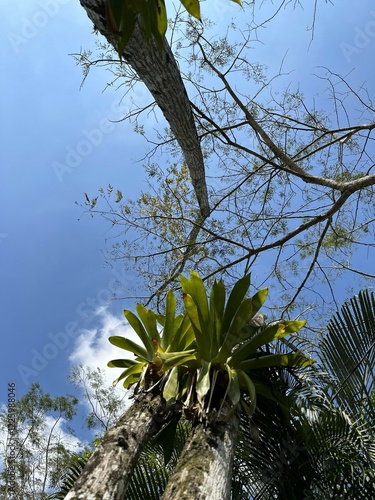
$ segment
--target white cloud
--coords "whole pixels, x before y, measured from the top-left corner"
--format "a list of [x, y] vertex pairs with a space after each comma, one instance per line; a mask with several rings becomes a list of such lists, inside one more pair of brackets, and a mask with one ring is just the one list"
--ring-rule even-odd
[[[45, 414], [43, 417], [43, 422], [41, 432], [41, 439], [38, 446], [33, 446], [28, 438], [30, 433], [30, 428], [26, 425], [19, 425], [18, 431], [20, 440], [26, 449], [33, 452], [33, 456], [32, 461], [39, 466], [35, 468], [35, 479], [43, 479], [44, 472], [46, 468], [45, 460], [46, 452], [50, 436], [52, 436], [50, 444], [54, 444], [58, 443], [63, 445], [67, 449], [73, 452], [79, 452], [82, 445], [81, 441], [75, 436], [71, 434], [63, 428], [67, 425], [71, 425], [71, 423], [62, 417], [56, 423], [56, 418], [51, 415]], [[4, 469], [6, 446], [8, 439], [8, 433], [6, 427], [0, 426], [0, 470]], [[5, 404], [0, 407], [0, 413], [6, 412], [7, 408]]]
[[128, 324], [123, 316], [115, 316], [108, 310], [108, 306], [100, 306], [95, 310], [95, 315], [98, 319], [98, 325], [94, 328], [80, 330], [73, 351], [69, 357], [69, 359], [73, 366], [77, 366], [81, 364], [93, 370], [99, 368], [105, 373], [105, 378], [109, 386], [118, 377], [122, 369], [107, 368], [108, 361], [115, 359], [133, 357], [132, 353], [119, 349], [108, 342], [108, 337], [117, 335], [129, 338], [137, 343], [141, 342], [132, 328]]

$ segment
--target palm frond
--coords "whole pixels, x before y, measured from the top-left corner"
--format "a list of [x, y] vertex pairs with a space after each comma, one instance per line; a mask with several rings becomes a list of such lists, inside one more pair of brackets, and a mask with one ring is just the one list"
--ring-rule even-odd
[[344, 304], [341, 310], [329, 322], [326, 335], [322, 340], [320, 345], [322, 362], [324, 366], [332, 375], [331, 396], [339, 404], [345, 407], [347, 411], [365, 411], [375, 422], [375, 408], [371, 401], [371, 396], [375, 387], [375, 299], [374, 294], [364, 290]]
[[154, 443], [154, 438], [148, 443], [142, 452], [138, 461], [137, 465], [126, 493], [126, 500], [138, 500], [142, 497], [142, 500], [159, 500], [164, 492], [169, 476], [174, 469], [177, 463], [186, 441], [188, 439], [191, 429], [191, 424], [182, 418], [177, 425], [172, 454], [169, 462], [165, 464], [163, 448], [159, 445]]
[[78, 455], [74, 457], [73, 463], [69, 468], [66, 474], [63, 479], [62, 484], [59, 491], [49, 495], [48, 500], [55, 500], [64, 499], [72, 487], [75, 481], [77, 480], [91, 455], [90, 451], [86, 450], [84, 455]]

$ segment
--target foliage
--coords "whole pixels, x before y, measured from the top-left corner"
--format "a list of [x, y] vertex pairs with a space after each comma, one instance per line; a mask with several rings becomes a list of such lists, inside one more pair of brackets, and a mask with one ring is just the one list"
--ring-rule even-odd
[[[232, 481], [232, 498], [284, 499], [303, 498], [317, 500], [329, 497], [365, 499], [375, 497], [374, 399], [375, 347], [375, 294], [365, 290], [344, 304], [340, 311], [333, 316], [322, 336], [319, 346], [312, 346], [308, 341], [294, 335], [288, 340], [284, 338], [273, 342], [258, 352], [269, 355], [285, 354], [290, 350], [314, 351], [320, 367], [296, 371], [287, 367], [259, 368], [250, 374], [256, 388], [263, 384], [263, 391], [258, 390], [256, 409], [249, 420], [246, 412], [242, 412], [239, 441], [236, 449]], [[46, 446], [46, 429], [40, 425], [46, 421], [44, 410], [62, 407], [63, 399], [49, 397], [35, 384], [19, 405], [19, 435], [27, 431], [27, 439], [23, 443], [24, 454], [20, 458], [23, 469], [22, 498], [35, 498], [35, 492], [42, 491], [41, 481], [34, 483], [34, 497], [28, 495], [28, 469], [43, 463], [37, 458], [49, 451], [49, 475], [56, 467], [55, 484], [60, 490], [49, 498], [63, 498], [92, 452], [88, 449], [79, 454], [71, 452], [61, 440], [59, 449]], [[141, 455], [127, 495], [131, 498], [159, 499], [189, 433], [187, 422], [179, 419], [180, 413], [175, 413]], [[247, 336], [254, 338], [267, 328], [248, 325], [238, 340], [240, 345], [245, 345]], [[83, 379], [87, 376], [86, 385], [89, 389], [91, 376], [95, 386], [98, 374], [84, 369], [78, 378]], [[196, 275], [185, 287], [198, 287], [192, 296], [199, 297], [199, 288]], [[242, 303], [239, 298], [246, 288], [248, 277], [244, 277], [241, 294], [238, 290], [233, 296]], [[171, 322], [172, 313], [157, 316], [165, 327], [166, 315]], [[206, 304], [210, 310], [211, 304], [217, 303], [211, 289], [211, 295]], [[74, 416], [74, 408], [67, 404], [67, 416]], [[170, 434], [168, 428], [172, 421], [178, 432]], [[6, 415], [3, 411], [1, 416], [2, 428], [6, 424]], [[224, 309], [230, 310], [231, 291]], [[249, 406], [252, 400], [244, 393], [243, 397]], [[28, 451], [33, 440], [32, 455]], [[174, 446], [167, 449], [165, 441]], [[95, 390], [90, 397], [97, 398]], [[121, 400], [113, 404], [121, 406]], [[204, 345], [200, 352], [206, 352]]]
[[[328, 85], [331, 110], [325, 100], [308, 100], [298, 88], [281, 89], [273, 84], [282, 72], [267, 78], [265, 68], [252, 62], [254, 25], [246, 26], [239, 35], [234, 22], [231, 27], [231, 40], [226, 36], [211, 37], [206, 25], [177, 17], [173, 28], [175, 51], [188, 85], [206, 166], [210, 171], [210, 218], [199, 218], [189, 190], [189, 179], [181, 162], [173, 165], [165, 179], [135, 201], [126, 199], [118, 188], [113, 208], [111, 188], [100, 196], [108, 203], [107, 211], [97, 208], [98, 198], [85, 197], [87, 209], [103, 213], [113, 225], [120, 224], [126, 233], [136, 230], [134, 239], [115, 246], [113, 257], [128, 259], [128, 267], [137, 264], [152, 299], [160, 305], [170, 284], [176, 289], [178, 277], [187, 267], [194, 268], [212, 287], [209, 300], [199, 275], [181, 278], [186, 314], [176, 315], [176, 298], [168, 291], [165, 307], [158, 308], [159, 315], [139, 304], [136, 315], [126, 310], [126, 317], [144, 345], [116, 336], [110, 342], [134, 354], [136, 359], [114, 360], [109, 365], [125, 369], [118, 380], [138, 390], [161, 390], [166, 402], [165, 415], [180, 401], [188, 417], [210, 422], [223, 417], [220, 413], [226, 398], [234, 406], [242, 404], [252, 419], [243, 426], [232, 489], [238, 497], [250, 493], [256, 498], [347, 498], [370, 498], [374, 496], [373, 344], [371, 319], [375, 315], [364, 295], [357, 299], [329, 324], [329, 336], [320, 344], [322, 369], [340, 381], [337, 389], [322, 374], [294, 369], [311, 363], [296, 347], [302, 339], [285, 340], [285, 335], [299, 330], [303, 322], [277, 321], [264, 328], [247, 328], [255, 303], [262, 305], [266, 296], [245, 300], [247, 272], [262, 259], [257, 282], [273, 281], [285, 291], [272, 303], [278, 317], [291, 317], [305, 308], [304, 291], [319, 298], [321, 291], [316, 285], [321, 278], [334, 298], [333, 279], [346, 270], [361, 276], [373, 278], [364, 267], [357, 269], [351, 262], [353, 253], [363, 246], [373, 249], [374, 163], [373, 159], [374, 107], [369, 94], [362, 88], [358, 92], [341, 76], [324, 69], [317, 77]], [[127, 27], [134, 28], [135, 16], [152, 4], [140, 1], [136, 10], [124, 12], [119, 1], [109, 2], [107, 20], [122, 49], [130, 36]], [[153, 32], [161, 47], [167, 20], [163, 5], [159, 1], [142, 12], [145, 37]], [[172, 155], [180, 155], [169, 131], [159, 135], [156, 149], [161, 145]], [[228, 283], [236, 283], [227, 302], [221, 283], [211, 279], [221, 277]], [[137, 119], [148, 106], [126, 114], [135, 118], [137, 131], [145, 132]], [[159, 490], [153, 475], [148, 477], [154, 492]], [[150, 171], [163, 178], [161, 171], [152, 167]], [[157, 20], [155, 5], [162, 6]]]
[[[116, 346], [131, 352], [135, 355], [135, 359], [118, 359], [108, 362], [109, 367], [126, 368], [114, 383], [122, 380], [125, 389], [136, 383], [135, 394], [142, 388], [148, 391], [158, 387], [166, 403], [166, 408], [177, 403], [187, 416], [192, 419], [211, 423], [228, 418], [223, 409], [227, 400], [233, 409], [240, 403], [250, 417], [255, 410], [257, 392], [271, 398], [272, 394], [258, 375], [260, 371], [273, 367], [301, 368], [309, 366], [314, 362], [298, 351], [274, 354], [262, 351], [262, 347], [296, 332], [304, 326], [305, 321], [284, 321], [262, 328], [248, 326], [267, 298], [267, 289], [261, 290], [251, 298], [245, 298], [250, 285], [250, 276], [247, 275], [238, 281], [227, 299], [224, 283], [215, 281], [208, 300], [203, 282], [197, 273], [191, 272], [190, 279], [180, 276], [186, 313], [176, 315], [176, 300], [173, 291], [167, 292], [165, 315], [157, 315], [140, 304], [136, 307], [138, 316], [126, 309], [123, 313], [144, 345], [140, 346], [129, 339], [119, 336], [110, 337], [109, 341]], [[159, 332], [157, 322], [163, 327], [162, 335]]]
[[[72, 450], [77, 446], [77, 441], [69, 424], [76, 412], [77, 398], [70, 395], [53, 397], [43, 391], [37, 383], [31, 385], [30, 390], [15, 403], [15, 413], [16, 418], [15, 433], [12, 433], [12, 444], [15, 445], [16, 455], [13, 462], [15, 474], [15, 484], [17, 489], [14, 493], [15, 497], [26, 500], [45, 499], [49, 490], [57, 487], [74, 454]], [[0, 415], [0, 427], [2, 432], [6, 436], [2, 453], [2, 461], [5, 466], [8, 458], [9, 435], [7, 437], [7, 413], [4, 409]], [[2, 483], [0, 487], [0, 494], [7, 498], [7, 468], [1, 472]]]
[[69, 377], [74, 386], [83, 392], [85, 400], [91, 408], [86, 418], [86, 422], [88, 430], [94, 430], [97, 437], [102, 436], [104, 432], [110, 428], [122, 414], [125, 409], [125, 394], [118, 391], [112, 386], [110, 388], [106, 386], [104, 374], [103, 370], [99, 368], [93, 369], [80, 365], [73, 368]]
[[[86, 205], [91, 212], [102, 213], [118, 230], [118, 242], [114, 245], [110, 260], [123, 260], [127, 268], [136, 270], [143, 277], [141, 295], [145, 290], [151, 302], [162, 304], [168, 287], [178, 288], [179, 275], [186, 269], [195, 269], [205, 280], [224, 279], [229, 285], [251, 269], [256, 287], [261, 288], [265, 284], [278, 291], [276, 300], [270, 302], [275, 318], [297, 316], [307, 309], [316, 309], [315, 321], [322, 312], [323, 297], [331, 296], [331, 306], [336, 306], [336, 290], [330, 284], [346, 273], [353, 272], [356, 280], [374, 277], [355, 256], [365, 248], [373, 249], [374, 234], [373, 215], [375, 177], [373, 173], [374, 111], [371, 95], [363, 88], [356, 90], [351, 81], [324, 68], [320, 68], [312, 85], [319, 95], [304, 94], [282, 69], [272, 74], [264, 65], [257, 63], [254, 39], [258, 26], [253, 18], [248, 27], [238, 17], [228, 29], [228, 34], [215, 33], [212, 23], [205, 21], [199, 24], [178, 15], [173, 25], [173, 49], [190, 96], [206, 167], [211, 209], [210, 217], [203, 221], [197, 217], [197, 206], [190, 189], [190, 180], [184, 169], [184, 161], [171, 133], [159, 131], [156, 137], [148, 129], [144, 113], [157, 112], [150, 102], [126, 109], [124, 117], [133, 121], [135, 129], [145, 135], [154, 146], [148, 157], [149, 190], [134, 200], [121, 186], [115, 186], [124, 196], [117, 204], [104, 190], [95, 208]], [[124, 75], [123, 67], [109, 62], [118, 83], [127, 88], [127, 98], [137, 84], [134, 76]], [[155, 167], [157, 150], [164, 152], [160, 164], [167, 167]], [[110, 51], [107, 47], [105, 61], [92, 60], [92, 64], [106, 64]], [[272, 31], [283, 35], [283, 29]]]
[[[289, 369], [282, 367], [268, 373], [269, 387], [277, 397], [271, 398], [258, 394], [256, 410], [249, 421], [246, 414], [242, 414], [239, 439], [235, 455], [232, 482], [232, 499], [300, 499], [353, 498], [361, 500], [375, 497], [375, 470], [373, 385], [375, 369], [374, 356], [374, 339], [375, 295], [364, 290], [358, 297], [353, 297], [331, 320], [316, 354], [321, 360], [320, 371], [316, 370], [292, 373]], [[146, 465], [149, 457], [152, 474], [152, 492], [149, 497], [146, 490], [140, 490], [141, 486], [135, 482], [132, 495], [144, 498], [158, 498], [155, 492], [163, 491], [166, 479], [163, 472], [154, 469], [154, 453], [148, 449], [144, 458]], [[286, 347], [281, 341], [272, 346], [273, 352], [285, 352]], [[141, 481], [144, 485], [148, 477], [145, 469]], [[353, 367], [348, 378], [346, 364]], [[360, 377], [366, 367], [366, 377]], [[348, 384], [353, 390], [345, 390]], [[305, 340], [305, 349], [310, 345]], [[366, 396], [360, 399], [359, 394]]]
[[[133, 32], [136, 22], [139, 21], [146, 37], [147, 41], [152, 33], [162, 50], [164, 37], [167, 29], [167, 13], [164, 0], [106, 0], [106, 15], [107, 25], [110, 31], [116, 35], [117, 51], [120, 58], [121, 58], [125, 47]], [[200, 19], [200, 7], [199, 0], [180, 0], [186, 11], [197, 19]], [[231, 0], [240, 5], [242, 0]]]
[[158, 435], [148, 444], [142, 452], [139, 459], [131, 482], [126, 493], [127, 500], [137, 500], [140, 498], [150, 500], [158, 500], [161, 496], [167, 483], [169, 476], [174, 469], [185, 443], [189, 436], [190, 427], [188, 422], [180, 420], [177, 426], [175, 435], [171, 443], [171, 455], [166, 459], [164, 450], [165, 450], [164, 444], [158, 444]]
[[62, 479], [62, 483], [58, 491], [51, 494], [48, 498], [48, 500], [53, 500], [64, 499], [65, 497], [72, 487], [74, 483], [81, 473], [83, 469], [87, 463], [92, 453], [90, 449], [86, 449], [83, 454], [76, 455], [72, 457], [70, 466], [66, 471]]
[[315, 356], [320, 359], [320, 370], [310, 375], [300, 375], [299, 379], [290, 386], [291, 379], [280, 377], [289, 387], [288, 395], [296, 398], [290, 421], [271, 400], [258, 400], [257, 410], [252, 417], [252, 427], [241, 425], [243, 435], [240, 439], [234, 467], [234, 481], [253, 498], [283, 498], [307, 499], [346, 498], [365, 499], [375, 497], [375, 449], [374, 445], [375, 425], [373, 398], [374, 390], [375, 364], [374, 352], [375, 346], [375, 295], [366, 290], [349, 300], [331, 319], [323, 334]]

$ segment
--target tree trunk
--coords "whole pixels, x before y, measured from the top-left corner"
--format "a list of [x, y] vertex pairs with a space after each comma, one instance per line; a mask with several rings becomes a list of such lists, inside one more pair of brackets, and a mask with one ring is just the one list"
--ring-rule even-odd
[[[160, 50], [153, 37], [147, 42], [137, 22], [133, 34], [125, 48], [123, 56], [126, 61], [135, 71], [151, 93], [167, 120], [174, 135], [182, 150], [191, 178], [202, 216], [207, 217], [210, 213], [203, 157], [192, 111], [189, 99], [178, 67], [170, 47], [165, 39], [164, 44], [164, 50]], [[80, 0], [81, 4], [94, 24], [95, 28], [104, 36], [112, 46], [116, 48], [116, 43], [112, 33], [108, 31], [105, 13], [105, 0]]]
[[220, 422], [214, 426], [204, 429], [201, 424], [196, 428], [193, 436], [186, 444], [174, 472], [170, 477], [162, 500], [176, 499], [181, 500], [224, 500], [230, 498], [233, 461], [239, 430], [239, 418], [236, 411], [226, 422]]
[[138, 398], [112, 428], [106, 432], [103, 438], [86, 465], [82, 473], [64, 500], [122, 500], [137, 462], [140, 453], [150, 437], [158, 431], [160, 427], [153, 418], [161, 402], [160, 397], [148, 394]]

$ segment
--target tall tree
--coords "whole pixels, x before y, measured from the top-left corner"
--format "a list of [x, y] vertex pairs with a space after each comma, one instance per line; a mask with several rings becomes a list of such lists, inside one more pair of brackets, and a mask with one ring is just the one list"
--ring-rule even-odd
[[[154, 249], [146, 245], [144, 254], [136, 254], [134, 243], [115, 248], [115, 254], [136, 260], [150, 287], [150, 299], [163, 297], [168, 284], [177, 282], [179, 274], [188, 266], [198, 269], [207, 280], [218, 274], [231, 281], [247, 272], [262, 255], [272, 255], [271, 270], [264, 279], [273, 278], [286, 290], [283, 298], [274, 303], [279, 315], [291, 314], [299, 298], [319, 273], [329, 284], [330, 272], [349, 270], [366, 277], [366, 269], [351, 269], [348, 257], [357, 244], [374, 245], [368, 237], [373, 230], [372, 206], [374, 185], [372, 141], [374, 108], [366, 92], [355, 92], [347, 81], [338, 75], [328, 72], [323, 76], [332, 92], [333, 117], [314, 106], [309, 106], [301, 92], [288, 90], [276, 96], [260, 65], [253, 64], [246, 53], [250, 45], [251, 29], [242, 33], [242, 41], [233, 44], [226, 36], [212, 40], [201, 25], [189, 21], [184, 23], [188, 30], [181, 35], [189, 47], [190, 53], [179, 50], [180, 62], [184, 58], [200, 71], [186, 73], [185, 79], [195, 91], [190, 103], [185, 94], [183, 110], [179, 110], [171, 99], [162, 100], [177, 83], [180, 90], [182, 81], [173, 69], [172, 80], [166, 80], [156, 88], [150, 74], [156, 80], [167, 72], [165, 61], [159, 65], [160, 53], [172, 54], [164, 45], [164, 53], [151, 37], [141, 50], [127, 53], [127, 47], [141, 33], [137, 25], [122, 55], [146, 84], [164, 113], [185, 157], [198, 200], [199, 212], [194, 206], [188, 192], [184, 168], [172, 169], [172, 175], [151, 193], [144, 195], [136, 202], [127, 201], [115, 209], [111, 206], [104, 213], [111, 221], [138, 230], [136, 238], [154, 238]], [[125, 383], [130, 385], [142, 374], [163, 373], [160, 378], [175, 398], [181, 382], [179, 368], [186, 362], [190, 369], [195, 353], [173, 358], [173, 370], [165, 377], [163, 371], [166, 366], [171, 367], [166, 356], [161, 357], [140, 328], [146, 350], [134, 350], [139, 360], [132, 364], [123, 364]], [[302, 434], [307, 450], [296, 455], [307, 459], [311, 470], [319, 471], [320, 464], [315, 439], [307, 440], [308, 436], [323, 436], [326, 429], [340, 429], [347, 416], [340, 407], [336, 412], [322, 391], [320, 404], [332, 410], [326, 419], [321, 411], [315, 420], [301, 412], [285, 425], [292, 435], [298, 436], [305, 424], [310, 431]], [[279, 483], [258, 478], [259, 496], [266, 490], [271, 496], [277, 492], [285, 497], [291, 485], [301, 494], [306, 488], [307, 468], [297, 479], [293, 474], [289, 483], [280, 472]], [[113, 46], [119, 40], [100, 2], [81, 2], [97, 27]], [[199, 356], [202, 361], [196, 376], [197, 409], [206, 418], [209, 414], [200, 392], [205, 383], [210, 387], [216, 369], [212, 359]], [[180, 123], [173, 123], [173, 114], [176, 110], [189, 120], [189, 136], [194, 139], [194, 161], [189, 161], [186, 142], [178, 135], [181, 131]], [[209, 207], [207, 192], [199, 193], [198, 184], [204, 174], [203, 160], [215, 164], [215, 185], [211, 186]], [[195, 328], [197, 346], [205, 346], [197, 326], [205, 317], [205, 311], [196, 313], [193, 303], [188, 303], [188, 316]], [[248, 381], [229, 364], [227, 389], [233, 405], [237, 396], [235, 378]], [[241, 74], [244, 82], [252, 82], [253, 94], [232, 77]], [[151, 59], [146, 67], [135, 59], [145, 52]], [[353, 102], [361, 107], [361, 120], [352, 115]], [[151, 261], [156, 258], [160, 268], [145, 266], [143, 260]], [[254, 400], [252, 381], [247, 384], [251, 405]], [[96, 210], [97, 197], [87, 202], [90, 210]], [[188, 463], [191, 440], [182, 456]], [[119, 346], [129, 350], [130, 343], [117, 340]], [[255, 360], [241, 360], [249, 370]], [[281, 467], [282, 471], [297, 459], [288, 460]], [[307, 484], [313, 495], [320, 487]], [[121, 203], [122, 193], [118, 190], [115, 202]], [[110, 204], [110, 195], [102, 191], [103, 198]], [[184, 395], [190, 394], [188, 385], [183, 385]], [[151, 176], [160, 175], [153, 167], [149, 172]], [[302, 271], [298, 259], [304, 259], [306, 263]], [[166, 267], [164, 257], [174, 263]], [[273, 450], [265, 444], [265, 454]], [[258, 381], [266, 396], [268, 390]], [[355, 434], [360, 428], [350, 425]], [[280, 410], [280, 395], [276, 413]], [[185, 481], [182, 489], [189, 490]]]
[[103, 370], [99, 367], [94, 370], [81, 365], [72, 368], [69, 378], [73, 385], [83, 393], [83, 398], [90, 410], [86, 418], [86, 424], [88, 429], [94, 431], [97, 437], [101, 437], [119, 418], [124, 412], [129, 403], [126, 398], [126, 393], [117, 391], [113, 386], [107, 387]]
[[[2, 480], [0, 491], [2, 498], [18, 498], [26, 500], [42, 500], [47, 498], [48, 491], [57, 487], [74, 453], [78, 441], [73, 434], [69, 424], [76, 412], [77, 399], [72, 396], [64, 396], [52, 397], [44, 392], [38, 384], [32, 384], [28, 392], [15, 403], [15, 410], [12, 414], [15, 418], [11, 436], [7, 435], [8, 429], [7, 410], [0, 412], [0, 430], [5, 439], [4, 446], [1, 451], [1, 458], [5, 469], [0, 474]], [[9, 489], [8, 471], [9, 449], [10, 444], [15, 453], [12, 459], [12, 490]]]
[[[134, 30], [127, 43], [122, 54], [123, 58], [134, 70], [147, 87], [165, 116], [175, 137], [179, 144], [183, 153], [190, 172], [191, 177], [200, 208], [201, 215], [205, 218], [210, 212], [205, 175], [205, 171], [202, 152], [190, 103], [174, 56], [167, 41], [163, 39], [163, 49], [162, 51], [152, 35], [147, 42], [145, 35], [142, 31], [137, 19], [134, 25]], [[96, 29], [100, 31], [107, 39], [111, 45], [117, 48], [117, 37], [109, 25], [108, 12], [105, 0], [81, 0], [81, 4], [85, 9]]]
[[[320, 86], [324, 81], [330, 100], [309, 102], [297, 85], [284, 88], [276, 82], [282, 78], [281, 70], [268, 77], [263, 66], [255, 62], [252, 38], [257, 26], [255, 22], [244, 26], [239, 38], [233, 28], [225, 36], [212, 33], [207, 25], [178, 17], [173, 26], [174, 53], [181, 69], [180, 76], [189, 86], [190, 100], [186, 101], [186, 116], [193, 114], [205, 165], [209, 166], [210, 218], [201, 218], [190, 192], [182, 161], [173, 166], [167, 176], [153, 164], [149, 165], [150, 192], [135, 200], [106, 199], [110, 206], [96, 205], [93, 210], [101, 211], [122, 231], [135, 229], [135, 237], [119, 243], [114, 249], [114, 259], [124, 258], [144, 276], [144, 285], [151, 299], [161, 296], [162, 303], [166, 289], [172, 284], [177, 288], [179, 274], [185, 269], [195, 268], [206, 279], [223, 275], [229, 283], [265, 259], [269, 270], [258, 282], [271, 282], [280, 289], [275, 317], [291, 313], [294, 306], [296, 314], [312, 304], [311, 296], [320, 301], [318, 283], [328, 286], [327, 293], [335, 300], [334, 288], [328, 284], [341, 273], [352, 272], [357, 277], [375, 277], [364, 267], [351, 265], [351, 256], [364, 247], [373, 250], [373, 163], [374, 105], [366, 89], [355, 90], [349, 81], [326, 69], [317, 75]], [[168, 134], [159, 141], [174, 154], [178, 154]], [[169, 96], [162, 105], [164, 113], [167, 105], [173, 115], [180, 116]], [[170, 82], [162, 88], [165, 97], [174, 85]], [[149, 63], [145, 71], [155, 72]], [[140, 80], [147, 79], [137, 69]], [[177, 136], [168, 116], [173, 135]], [[130, 64], [135, 64], [136, 52]], [[122, 73], [118, 64], [117, 74]], [[301, 302], [297, 311], [297, 299]]]

